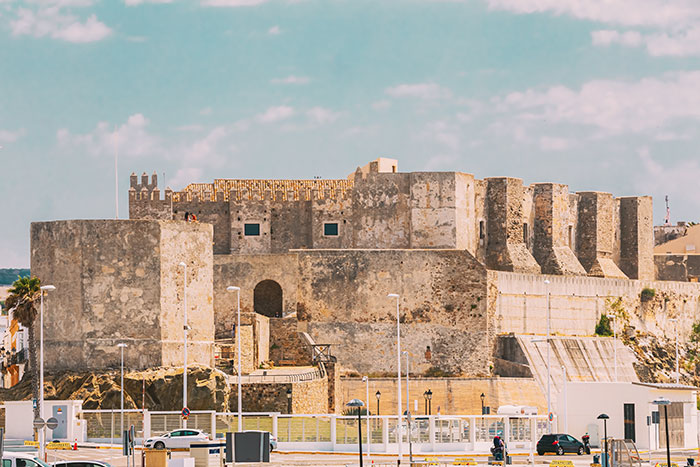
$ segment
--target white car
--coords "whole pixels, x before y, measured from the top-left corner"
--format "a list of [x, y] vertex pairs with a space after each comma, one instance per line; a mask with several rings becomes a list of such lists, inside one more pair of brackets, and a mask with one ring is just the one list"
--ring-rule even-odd
[[2, 467], [49, 467], [46, 463], [42, 462], [39, 458], [32, 454], [20, 452], [4, 452], [2, 455]]
[[160, 436], [149, 438], [144, 442], [144, 448], [165, 449], [190, 448], [190, 444], [210, 440], [209, 436], [201, 430], [187, 429], [178, 429]]

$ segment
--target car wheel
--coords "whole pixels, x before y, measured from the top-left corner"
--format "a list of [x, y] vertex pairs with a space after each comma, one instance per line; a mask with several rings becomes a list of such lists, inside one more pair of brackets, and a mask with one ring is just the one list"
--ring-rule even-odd
[[272, 444], [270, 444], [270, 452], [274, 451], [274, 445]]
[[164, 443], [159, 441], [154, 444], [154, 449], [158, 450], [162, 450], [165, 449], [165, 445]]
[[578, 449], [578, 455], [583, 455], [584, 453], [584, 449], [581, 445]]
[[557, 455], [563, 455], [564, 453], [564, 449], [560, 446], [558, 446], [556, 451]]
[[544, 454], [544, 451], [539, 451], [538, 449], [537, 454], [541, 456], [545, 455]]

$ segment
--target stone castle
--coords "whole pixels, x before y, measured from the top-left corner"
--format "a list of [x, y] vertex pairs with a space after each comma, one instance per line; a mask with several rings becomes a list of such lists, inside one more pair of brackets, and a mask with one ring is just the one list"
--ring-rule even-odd
[[[526, 187], [520, 178], [497, 177], [481, 180], [462, 172], [399, 172], [396, 160], [380, 158], [338, 180], [216, 180], [210, 184], [190, 184], [181, 192], [159, 189], [156, 175], [130, 176], [129, 220], [32, 223], [32, 273], [57, 286], [49, 304], [56, 312], [47, 320], [46, 346], [93, 369], [117, 363], [116, 341], [129, 341], [127, 358], [130, 368], [177, 364], [181, 360], [184, 281], [192, 330], [191, 356], [200, 363], [212, 365], [214, 341], [230, 337], [235, 319], [235, 296], [226, 291], [227, 286], [240, 286], [247, 341], [246, 367], [250, 372], [262, 361], [309, 363], [312, 345], [330, 346], [343, 371], [378, 375], [396, 372], [396, 302], [386, 296], [398, 293], [403, 346], [411, 356], [411, 372], [469, 377], [504, 376], [535, 379], [542, 386], [542, 356], [547, 345], [554, 347], [553, 380], [560, 378], [563, 364], [571, 380], [612, 380], [610, 339], [591, 338], [600, 315], [609, 312], [612, 301], [619, 300], [627, 311], [623, 325], [659, 333], [674, 332], [669, 317], [692, 323], [700, 310], [699, 284], [656, 280], [651, 197], [618, 197], [602, 192], [570, 192], [566, 185], [540, 182]], [[622, 352], [623, 378], [636, 381], [633, 355]], [[555, 338], [543, 344], [531, 339], [546, 332], [548, 320]], [[66, 369], [68, 360], [48, 357], [48, 368]], [[655, 289], [653, 299], [642, 299], [642, 289]]]

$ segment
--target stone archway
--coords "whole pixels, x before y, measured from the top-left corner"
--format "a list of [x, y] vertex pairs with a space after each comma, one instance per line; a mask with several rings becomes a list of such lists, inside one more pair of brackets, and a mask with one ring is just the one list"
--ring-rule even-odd
[[265, 316], [273, 318], [282, 317], [283, 315], [283, 292], [281, 287], [276, 281], [270, 280], [263, 280], [256, 285], [254, 289], [254, 311]]

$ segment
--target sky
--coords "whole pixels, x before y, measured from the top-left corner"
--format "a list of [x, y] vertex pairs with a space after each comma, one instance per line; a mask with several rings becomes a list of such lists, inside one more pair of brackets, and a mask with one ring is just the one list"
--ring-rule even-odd
[[17, 0], [0, 0], [0, 198], [5, 208], [0, 230], [0, 267], [28, 267], [30, 222], [60, 219], [111, 218], [115, 216], [115, 151], [118, 156], [119, 217], [128, 218], [129, 173], [158, 172], [160, 186], [180, 190], [190, 182], [210, 182], [215, 178], [343, 178], [375, 157], [398, 158], [400, 171], [463, 171], [480, 178], [505, 175], [522, 178], [526, 184], [547, 181], [569, 184], [571, 191], [607, 190], [616, 196], [653, 195], [656, 224], [663, 223], [665, 194], [671, 199], [671, 221], [698, 220], [700, 169], [700, 2], [696, 0]]

